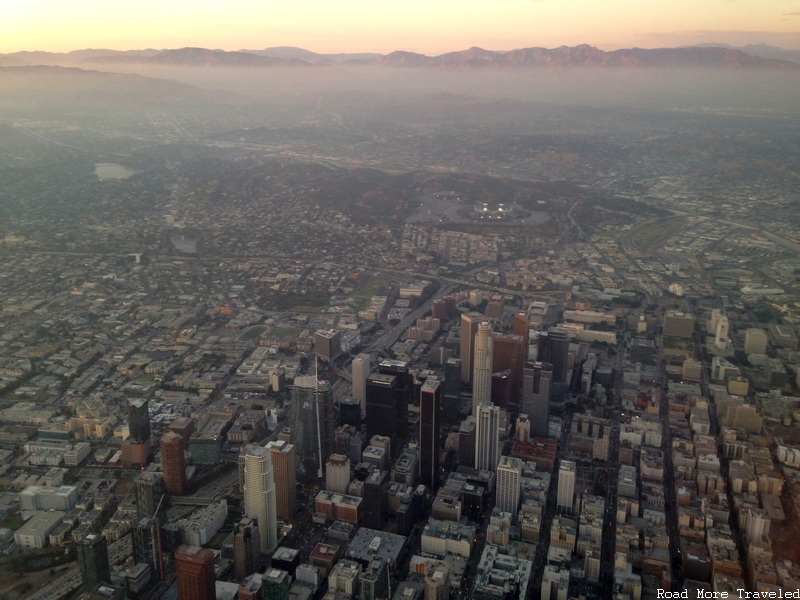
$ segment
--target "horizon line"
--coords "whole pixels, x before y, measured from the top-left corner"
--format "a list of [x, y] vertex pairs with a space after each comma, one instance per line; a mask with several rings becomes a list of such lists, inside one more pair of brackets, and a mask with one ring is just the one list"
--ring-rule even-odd
[[398, 48], [389, 52], [383, 52], [367, 50], [326, 52], [313, 50], [300, 46], [287, 45], [267, 46], [263, 48], [249, 48], [227, 49], [218, 47], [198, 46], [193, 45], [173, 47], [147, 47], [122, 49], [107, 47], [83, 47], [65, 51], [39, 50], [17, 50], [5, 52], [0, 52], [0, 56], [24, 53], [39, 53], [69, 55], [76, 52], [89, 51], [134, 52], [156, 51], [163, 52], [174, 50], [195, 49], [224, 52], [260, 52], [268, 50], [281, 48], [299, 50], [320, 55], [372, 54], [386, 56], [395, 52], [405, 52], [433, 57], [456, 52], [463, 52], [474, 49], [478, 49], [499, 54], [533, 48], [542, 48], [550, 50], [561, 48], [574, 48], [582, 46], [587, 46], [607, 52], [625, 49], [675, 49], [699, 47], [723, 47], [737, 50], [749, 46], [763, 45], [789, 51], [800, 51], [800, 49], [777, 46], [763, 42], [756, 44], [735, 45], [721, 42], [700, 42], [692, 44], [668, 45], [664, 44], [630, 45], [617, 45], [601, 44], [597, 45], [587, 42], [583, 42], [575, 45], [565, 44], [551, 46], [543, 45], [535, 45], [514, 47], [509, 49], [497, 50], [475, 45], [460, 49], [428, 54], [417, 50], [406, 50]]

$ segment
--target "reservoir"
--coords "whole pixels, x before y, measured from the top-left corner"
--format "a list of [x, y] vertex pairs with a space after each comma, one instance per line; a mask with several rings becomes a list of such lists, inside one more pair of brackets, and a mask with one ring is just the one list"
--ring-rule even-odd
[[126, 179], [138, 172], [136, 171], [130, 170], [120, 165], [109, 163], [100, 163], [95, 165], [95, 175], [101, 180], [117, 180]]

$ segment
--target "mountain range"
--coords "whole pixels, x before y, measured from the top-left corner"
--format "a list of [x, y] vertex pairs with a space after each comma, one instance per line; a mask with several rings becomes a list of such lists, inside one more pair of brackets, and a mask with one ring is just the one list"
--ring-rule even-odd
[[787, 49], [765, 44], [750, 44], [743, 46], [736, 47], [725, 44], [708, 43], [706, 44], [699, 44], [694, 47], [714, 47], [730, 49], [737, 49], [753, 56], [764, 58], [790, 61], [800, 63], [800, 50]]
[[738, 48], [715, 45], [652, 49], [635, 48], [606, 51], [585, 44], [573, 47], [564, 46], [552, 49], [534, 47], [507, 51], [491, 51], [476, 47], [465, 50], [433, 56], [399, 50], [385, 55], [367, 53], [353, 54], [320, 54], [299, 48], [280, 47], [257, 50], [227, 51], [201, 48], [119, 51], [96, 49], [79, 50], [68, 53], [22, 52], [0, 55], [0, 66], [54, 65], [99, 67], [103, 65], [147, 65], [212, 67], [307, 67], [313, 65], [374, 65], [411, 68], [501, 69], [527, 67], [650, 68], [670, 67], [745, 68], [800, 70], [800, 52], [764, 45], [754, 45]]

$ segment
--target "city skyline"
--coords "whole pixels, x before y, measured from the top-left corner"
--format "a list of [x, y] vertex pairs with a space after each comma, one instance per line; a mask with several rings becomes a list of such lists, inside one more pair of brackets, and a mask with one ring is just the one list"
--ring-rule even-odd
[[[624, 0], [506, 0], [485, 6], [472, 1], [384, 5], [352, 1], [268, 6], [242, 0], [227, 3], [47, 3], [34, 1], [3, 11], [0, 47], [79, 52], [0, 54], [0, 479], [4, 487], [2, 597], [56, 600], [76, 595], [184, 600], [337, 597], [502, 597], [508, 600], [631, 597], [800, 588], [800, 341], [800, 48], [800, 0], [650, 4]], [[88, 48], [172, 48], [127, 53]], [[737, 48], [675, 46], [721, 41]]]
[[40, 0], [5, 7], [0, 32], [0, 52], [37, 51], [64, 52], [88, 48], [123, 50], [196, 46], [229, 50], [256, 49], [278, 46], [296, 46], [323, 53], [373, 52], [384, 53], [400, 50], [436, 54], [477, 46], [498, 51], [529, 47], [591, 44], [607, 50], [633, 46], [649, 48], [708, 43], [739, 45], [763, 43], [800, 49], [800, 12], [791, 2], [765, 4], [757, 1], [694, 3], [683, 0], [658, 7], [629, 0], [612, 0], [601, 4], [580, 0], [564, 3], [511, 0], [494, 5], [489, 11], [483, 3], [443, 1], [432, 5], [415, 0], [400, 5], [379, 7], [357, 0], [332, 4], [310, 0], [275, 7], [244, 0], [233, 3], [208, 3], [199, 6], [185, 2], [156, 3], [151, 1], [127, 5], [109, 4], [88, 0], [58, 6]]

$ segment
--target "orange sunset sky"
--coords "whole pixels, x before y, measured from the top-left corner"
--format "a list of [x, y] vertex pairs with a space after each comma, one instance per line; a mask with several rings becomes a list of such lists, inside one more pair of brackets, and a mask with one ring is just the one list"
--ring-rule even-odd
[[258, 49], [273, 46], [297, 46], [319, 52], [388, 52], [399, 49], [434, 54], [476, 46], [497, 50], [536, 46], [550, 47], [588, 43], [606, 49], [635, 46], [656, 47], [719, 41], [736, 45], [764, 43], [800, 49], [800, 0], [407, 0], [392, 2], [381, 0], [87, 0], [0, 0], [0, 52], [39, 50], [62, 52], [84, 48], [139, 49], [196, 46], [229, 50]]

